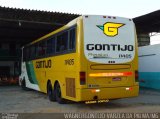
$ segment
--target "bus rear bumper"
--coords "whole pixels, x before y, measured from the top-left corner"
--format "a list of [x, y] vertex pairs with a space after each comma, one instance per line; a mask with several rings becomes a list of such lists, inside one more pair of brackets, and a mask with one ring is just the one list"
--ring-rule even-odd
[[83, 101], [96, 100], [111, 99], [116, 99], [123, 98], [134, 97], [138, 96], [139, 92], [139, 87], [137, 84], [136, 86], [128, 87], [120, 87], [104, 88], [88, 89], [77, 89], [80, 91], [76, 91], [81, 95], [78, 96], [80, 96], [78, 101]]

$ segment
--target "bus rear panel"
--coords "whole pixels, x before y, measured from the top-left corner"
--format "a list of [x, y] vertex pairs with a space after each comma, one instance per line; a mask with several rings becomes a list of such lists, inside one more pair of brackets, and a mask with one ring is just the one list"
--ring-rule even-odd
[[84, 31], [82, 34], [83, 38], [83, 42], [81, 42], [81, 46], [82, 46], [81, 50], [80, 71], [80, 85], [83, 87], [77, 90], [80, 95], [79, 99], [80, 101], [91, 100], [114, 99], [122, 98], [138, 96], [139, 89], [137, 77], [138, 69], [138, 58], [137, 51], [136, 36], [134, 24], [132, 20], [118, 17], [96, 16], [83, 16], [82, 26]]

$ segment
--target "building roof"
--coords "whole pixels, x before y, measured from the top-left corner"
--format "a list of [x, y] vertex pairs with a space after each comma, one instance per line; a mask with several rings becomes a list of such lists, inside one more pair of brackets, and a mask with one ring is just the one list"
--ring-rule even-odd
[[[66, 24], [70, 21], [81, 15], [77, 14], [66, 13], [56, 12], [42, 11], [36, 10], [32, 10], [22, 9], [12, 8], [0, 7], [0, 42], [6, 42], [15, 43], [19, 42], [23, 44], [29, 43], [30, 42], [52, 31], [61, 27]], [[158, 10], [153, 12], [139, 17], [133, 18], [134, 23], [135, 21], [136, 28], [138, 33], [139, 33], [160, 32], [160, 10]]]
[[52, 31], [61, 27], [77, 17], [81, 15], [75, 14], [66, 13], [54, 12], [43, 11], [33, 10], [22, 9], [12, 8], [0, 7], [0, 42], [20, 42], [27, 43], [32, 41]]
[[137, 17], [132, 20], [135, 22], [136, 28], [138, 33], [145, 33], [156, 32], [160, 32], [160, 10], [158, 10], [153, 12]]

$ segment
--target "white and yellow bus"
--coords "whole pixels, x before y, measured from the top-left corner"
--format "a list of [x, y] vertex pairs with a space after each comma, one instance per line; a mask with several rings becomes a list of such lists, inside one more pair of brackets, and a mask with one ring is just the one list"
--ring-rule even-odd
[[135, 27], [133, 21], [130, 19], [118, 17], [106, 16], [98, 16], [90, 15], [88, 16], [80, 16], [61, 28], [48, 34], [41, 38], [27, 45], [22, 48], [22, 60], [20, 80], [20, 84], [23, 89], [28, 88], [43, 92], [48, 94], [50, 100], [60, 102], [58, 103], [63, 103], [67, 100], [76, 101], [76, 102], [83, 101], [94, 101], [114, 99], [124, 98], [138, 96], [139, 91], [138, 74], [137, 76], [138, 70], [137, 41]]

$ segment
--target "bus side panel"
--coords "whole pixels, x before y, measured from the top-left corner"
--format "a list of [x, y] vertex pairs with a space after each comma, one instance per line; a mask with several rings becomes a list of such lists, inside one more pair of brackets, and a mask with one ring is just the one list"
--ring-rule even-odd
[[[49, 57], [49, 58], [35, 60], [33, 64], [34, 64], [34, 66], [36, 77], [37, 80], [41, 91], [45, 93], [47, 93], [47, 81], [50, 80], [52, 84], [52, 85], [54, 89], [54, 84], [57, 80], [60, 85], [62, 93], [62, 97], [67, 98], [66, 95], [66, 93], [68, 89], [66, 89], [66, 81], [74, 79], [74, 86], [76, 86], [77, 76], [77, 66], [78, 58], [76, 57], [76, 53], [71, 53], [69, 54], [65, 54], [65, 55]], [[49, 62], [47, 61], [51, 61], [51, 67], [49, 67], [45, 64], [44, 66], [43, 63], [39, 64], [39, 62]], [[76, 98], [75, 96], [74, 98]], [[46, 68], [47, 67], [49, 68]]]
[[20, 81], [25, 80], [26, 86], [28, 88], [33, 89], [39, 91], [40, 91], [39, 84], [36, 77], [35, 70], [34, 66], [32, 61], [27, 61], [29, 62], [23, 62], [22, 65], [22, 70], [20, 78], [22, 80]]

